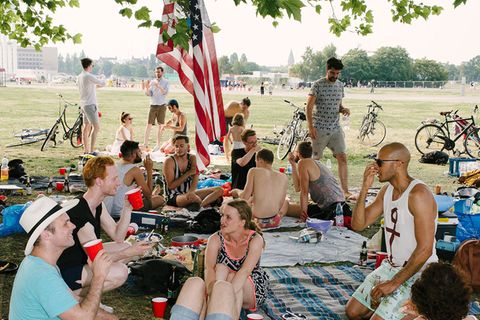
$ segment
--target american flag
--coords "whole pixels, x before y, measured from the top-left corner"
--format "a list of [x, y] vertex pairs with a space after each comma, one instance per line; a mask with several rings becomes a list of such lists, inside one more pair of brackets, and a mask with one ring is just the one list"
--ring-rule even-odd
[[210, 23], [203, 0], [190, 0], [190, 20], [191, 38], [189, 50], [174, 46], [171, 40], [164, 42], [161, 34], [165, 31], [172, 37], [175, 33], [176, 18], [181, 14], [177, 4], [171, 0], [164, 0], [164, 9], [162, 17], [163, 26], [160, 30], [159, 41], [157, 47], [157, 58], [178, 72], [180, 80], [187, 91], [193, 95], [196, 115], [196, 134], [195, 138], [197, 153], [197, 166], [200, 170], [209, 165], [210, 161], [208, 150], [209, 143], [225, 134], [226, 130], [222, 96], [214, 41]]

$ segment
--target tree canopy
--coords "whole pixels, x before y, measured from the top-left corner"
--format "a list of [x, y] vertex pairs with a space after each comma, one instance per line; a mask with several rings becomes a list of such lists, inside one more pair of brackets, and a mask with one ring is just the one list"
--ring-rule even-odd
[[[62, 24], [56, 25], [52, 16], [61, 7], [80, 7], [80, 0], [2, 0], [0, 8], [0, 33], [4, 34], [17, 41], [22, 46], [32, 45], [38, 49], [50, 42], [64, 42], [71, 39], [74, 43], [81, 43], [81, 34], [70, 34]], [[371, 33], [374, 20], [374, 15], [366, 0], [286, 0], [282, 1], [260, 0], [233, 0], [236, 5], [249, 4], [255, 6], [257, 16], [273, 18], [273, 25], [277, 25], [280, 18], [287, 17], [301, 22], [302, 10], [306, 8], [310, 8], [320, 14], [327, 7], [331, 12], [328, 22], [331, 32], [338, 36], [345, 31], [353, 30], [359, 34], [364, 35]], [[382, 0], [391, 3], [392, 20], [408, 24], [419, 18], [427, 19], [430, 15], [439, 15], [443, 8], [436, 5], [427, 5], [418, 0]], [[134, 19], [138, 21], [138, 27], [151, 28], [149, 27], [161, 28], [162, 21], [151, 16], [151, 11], [147, 6], [143, 6], [135, 0], [114, 0], [120, 7], [119, 14], [125, 17]], [[172, 37], [173, 43], [187, 47], [189, 35], [187, 20], [189, 9], [189, 0], [176, 0], [185, 17], [180, 19], [176, 25], [177, 33]], [[451, 0], [455, 7], [465, 4], [468, 0]], [[340, 9], [342, 17], [334, 10], [337, 5]], [[165, 31], [163, 35], [164, 39], [170, 38]]]

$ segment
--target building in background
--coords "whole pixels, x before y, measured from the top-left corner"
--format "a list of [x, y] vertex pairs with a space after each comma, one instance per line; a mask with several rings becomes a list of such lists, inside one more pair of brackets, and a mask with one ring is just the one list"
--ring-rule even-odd
[[56, 47], [43, 47], [40, 51], [36, 51], [34, 47], [28, 47], [24, 48], [19, 46], [15, 41], [9, 40], [4, 36], [0, 36], [0, 68], [5, 68], [7, 78], [11, 79], [31, 81], [50, 81], [58, 72], [58, 51]]

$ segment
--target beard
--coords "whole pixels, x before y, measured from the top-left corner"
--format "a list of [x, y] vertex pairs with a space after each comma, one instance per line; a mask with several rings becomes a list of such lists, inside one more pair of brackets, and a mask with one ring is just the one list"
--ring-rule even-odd
[[134, 160], [134, 164], [137, 164], [142, 162], [142, 158], [137, 155], [135, 159]]

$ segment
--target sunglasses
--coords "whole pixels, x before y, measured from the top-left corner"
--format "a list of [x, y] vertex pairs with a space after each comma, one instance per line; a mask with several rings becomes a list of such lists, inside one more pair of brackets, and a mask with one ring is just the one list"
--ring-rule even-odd
[[133, 118], [128, 118], [128, 120], [133, 120]]
[[374, 159], [374, 160], [378, 166], [378, 167], [382, 167], [383, 163], [386, 162], [395, 162], [400, 161], [402, 160], [395, 159], [391, 160], [389, 159], [385, 160], [379, 159]]

